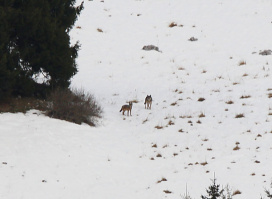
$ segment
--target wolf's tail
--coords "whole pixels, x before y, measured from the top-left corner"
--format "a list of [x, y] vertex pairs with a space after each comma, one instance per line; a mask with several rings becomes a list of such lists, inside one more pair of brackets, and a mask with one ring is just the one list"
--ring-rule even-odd
[[122, 107], [121, 110], [119, 112], [123, 111], [122, 110]]

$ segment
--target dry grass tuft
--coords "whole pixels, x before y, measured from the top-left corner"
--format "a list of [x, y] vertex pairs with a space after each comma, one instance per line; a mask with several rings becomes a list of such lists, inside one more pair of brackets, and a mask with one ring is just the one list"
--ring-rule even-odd
[[238, 63], [239, 66], [246, 65], [246, 61], [243, 60]]
[[234, 102], [230, 100], [225, 103], [227, 104], [233, 104]]
[[249, 95], [242, 95], [240, 98], [240, 99], [244, 99], [252, 97]]
[[208, 164], [206, 160], [205, 162], [200, 163], [200, 165], [204, 166]]
[[172, 192], [168, 190], [164, 190], [163, 192], [167, 194], [171, 194]]
[[97, 31], [102, 33], [104, 31], [102, 29], [98, 28], [97, 27]]
[[154, 127], [157, 129], [163, 129], [163, 126], [160, 126], [158, 125]]
[[246, 73], [242, 75], [244, 76], [242, 77], [245, 77], [249, 75]]
[[202, 98], [202, 97], [197, 100], [200, 102], [201, 102], [205, 101], [205, 98]]
[[237, 190], [233, 192], [232, 196], [242, 194], [242, 192], [238, 190]]
[[178, 132], [183, 133], [184, 132], [183, 129], [179, 129]]
[[160, 180], [156, 182], [159, 183], [167, 181], [167, 179], [165, 178], [163, 178]]
[[152, 146], [153, 148], [157, 148], [157, 144], [153, 144]]
[[205, 117], [205, 114], [203, 113], [202, 112], [199, 116], [199, 118]]
[[48, 102], [44, 100], [41, 100], [33, 98], [11, 98], [9, 99], [1, 102], [0, 105], [0, 113], [5, 112], [15, 113], [20, 112], [25, 113], [30, 110], [33, 109], [44, 111], [46, 110], [48, 106]]
[[163, 156], [159, 153], [155, 156], [157, 157], [161, 157]]
[[169, 120], [168, 125], [174, 125], [175, 123], [171, 120]]
[[240, 113], [242, 114], [238, 114], [234, 117], [237, 118], [243, 118], [244, 116], [244, 114]]
[[144, 119], [146, 120], [143, 120], [142, 124], [146, 123], [148, 120], [148, 118]]
[[178, 117], [183, 119], [186, 118], [191, 118], [193, 117], [189, 115], [185, 116], [187, 115], [183, 116], [180, 116]]
[[185, 70], [185, 68], [181, 67], [179, 67], [178, 70]]
[[169, 24], [169, 27], [172, 28], [178, 25], [176, 24], [178, 23], [173, 22]]
[[241, 149], [240, 148], [237, 144], [236, 147], [233, 148], [234, 151]]

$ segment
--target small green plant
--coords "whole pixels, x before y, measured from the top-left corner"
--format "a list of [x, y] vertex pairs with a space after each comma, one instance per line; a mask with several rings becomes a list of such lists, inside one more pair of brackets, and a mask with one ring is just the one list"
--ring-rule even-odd
[[201, 199], [215, 199], [219, 198], [218, 199], [223, 196], [224, 189], [220, 189], [220, 185], [218, 184], [216, 184], [216, 180], [215, 177], [212, 181], [212, 186], [211, 184], [207, 190], [206, 188], [206, 191], [208, 195], [206, 196], [201, 195]]

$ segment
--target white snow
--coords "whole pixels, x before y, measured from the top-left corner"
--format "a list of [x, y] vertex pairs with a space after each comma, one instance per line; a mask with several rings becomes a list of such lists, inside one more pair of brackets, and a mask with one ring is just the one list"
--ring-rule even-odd
[[[84, 8], [71, 34], [72, 43], [79, 40], [81, 44], [78, 60], [78, 73], [72, 80], [72, 87], [83, 88], [93, 94], [104, 109], [103, 117], [99, 122], [98, 127], [90, 127], [84, 124], [78, 125], [50, 118], [35, 110], [30, 111], [26, 114], [0, 114], [0, 199], [85, 199], [89, 198], [96, 199], [154, 199], [163, 198], [180, 199], [186, 192], [186, 186], [191, 197], [196, 199], [205, 194], [214, 175], [222, 186], [229, 185], [233, 192], [239, 189], [242, 193], [232, 197], [239, 199], [255, 199], [265, 195], [264, 188], [270, 188], [271, 179], [272, 151], [271, 141], [272, 137], [272, 98], [271, 71], [272, 55], [260, 56], [259, 51], [272, 49], [272, 0], [207, 0], [130, 0], [102, 1], [85, 1]], [[140, 103], [133, 103], [132, 117], [124, 116], [119, 112], [120, 108], [130, 100], [136, 100]], [[153, 98], [152, 110], [144, 109], [144, 97], [151, 94]], [[146, 45], [156, 45], [162, 52], [141, 50]], [[171, 22], [175, 22], [177, 26], [170, 28]], [[194, 36], [198, 41], [187, 41]], [[244, 114], [243, 118], [235, 118], [239, 114]], [[199, 102], [198, 98], [204, 98], [204, 102]], [[240, 150], [232, 150], [238, 145]], [[239, 65], [243, 60], [246, 65]], [[234, 104], [226, 104], [230, 100]], [[162, 129], [154, 128], [161, 125]], [[160, 182], [164, 177], [167, 181]], [[206, 116], [199, 117], [200, 113]]]

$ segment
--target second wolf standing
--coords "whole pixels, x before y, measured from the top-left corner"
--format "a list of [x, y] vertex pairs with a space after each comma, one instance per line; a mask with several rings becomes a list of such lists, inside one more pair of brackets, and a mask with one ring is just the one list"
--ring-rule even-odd
[[123, 116], [124, 114], [124, 112], [127, 111], [127, 115], [129, 116], [129, 112], [131, 117], [132, 102], [129, 102], [129, 105], [123, 105], [121, 108], [120, 112], [123, 111]]
[[145, 108], [150, 109], [151, 109], [152, 102], [152, 98], [151, 95], [147, 95], [145, 99], [145, 103], [143, 104], [145, 104]]

